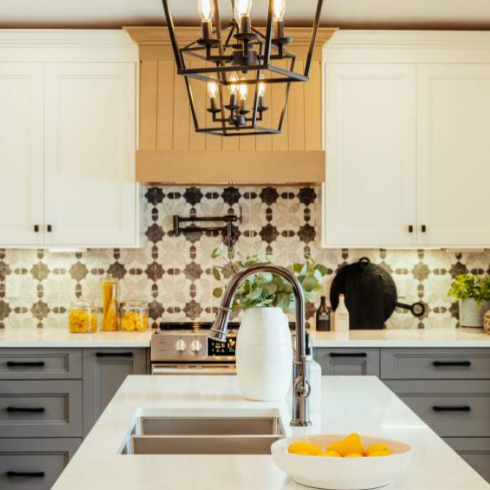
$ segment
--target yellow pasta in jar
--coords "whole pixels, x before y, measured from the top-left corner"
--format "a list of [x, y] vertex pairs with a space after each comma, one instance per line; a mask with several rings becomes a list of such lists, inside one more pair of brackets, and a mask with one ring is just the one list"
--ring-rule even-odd
[[69, 329], [71, 333], [92, 333], [97, 331], [97, 316], [95, 313], [85, 310], [74, 310], [76, 309], [70, 311], [69, 318]]

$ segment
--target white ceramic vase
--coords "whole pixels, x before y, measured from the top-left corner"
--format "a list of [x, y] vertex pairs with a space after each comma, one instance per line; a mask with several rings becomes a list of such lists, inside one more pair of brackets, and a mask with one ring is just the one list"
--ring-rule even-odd
[[483, 319], [485, 312], [490, 309], [490, 302], [484, 301], [478, 303], [473, 299], [460, 299], [459, 302], [459, 314], [460, 326], [464, 328], [483, 328]]
[[289, 391], [292, 375], [292, 360], [293, 354], [292, 341], [287, 318], [281, 308], [274, 308], [265, 307], [246, 310], [237, 335], [236, 354], [236, 364], [238, 381], [241, 393], [244, 398], [251, 400], [268, 401], [284, 399]]

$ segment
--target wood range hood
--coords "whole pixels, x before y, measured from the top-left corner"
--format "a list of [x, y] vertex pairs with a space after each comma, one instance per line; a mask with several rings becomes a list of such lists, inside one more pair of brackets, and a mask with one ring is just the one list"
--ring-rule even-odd
[[[282, 133], [278, 135], [228, 137], [200, 134], [194, 131], [184, 79], [177, 74], [167, 29], [163, 27], [124, 27], [139, 47], [140, 62], [139, 147], [137, 154], [136, 180], [142, 183], [187, 185], [260, 184], [284, 185], [291, 184], [312, 184], [325, 182], [325, 153], [322, 149], [322, 46], [330, 39], [337, 29], [331, 28], [319, 28], [309, 82], [303, 83], [292, 83]], [[300, 71], [304, 68], [311, 32], [310, 28], [289, 28], [288, 33], [295, 41], [291, 49], [296, 55], [296, 70]], [[268, 87], [266, 98], [267, 110], [265, 124], [276, 124], [283, 105], [285, 87], [279, 83]], [[206, 83], [191, 80], [196, 109], [202, 118], [211, 116], [206, 111]], [[176, 32], [180, 43], [188, 43], [200, 36], [200, 29], [193, 27], [179, 27]], [[197, 66], [202, 60], [191, 61]]]

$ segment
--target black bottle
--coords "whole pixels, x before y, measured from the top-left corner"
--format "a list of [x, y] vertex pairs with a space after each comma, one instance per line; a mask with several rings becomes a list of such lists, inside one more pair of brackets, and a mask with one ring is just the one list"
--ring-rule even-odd
[[331, 331], [331, 320], [330, 309], [326, 305], [326, 297], [322, 295], [320, 305], [316, 312], [316, 331]]

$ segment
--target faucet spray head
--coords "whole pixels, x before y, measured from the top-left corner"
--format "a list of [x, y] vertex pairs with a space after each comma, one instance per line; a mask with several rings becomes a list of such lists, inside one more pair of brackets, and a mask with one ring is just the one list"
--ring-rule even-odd
[[215, 320], [208, 335], [209, 338], [222, 343], [226, 342], [229, 318], [232, 312], [231, 308], [224, 306], [220, 306]]

